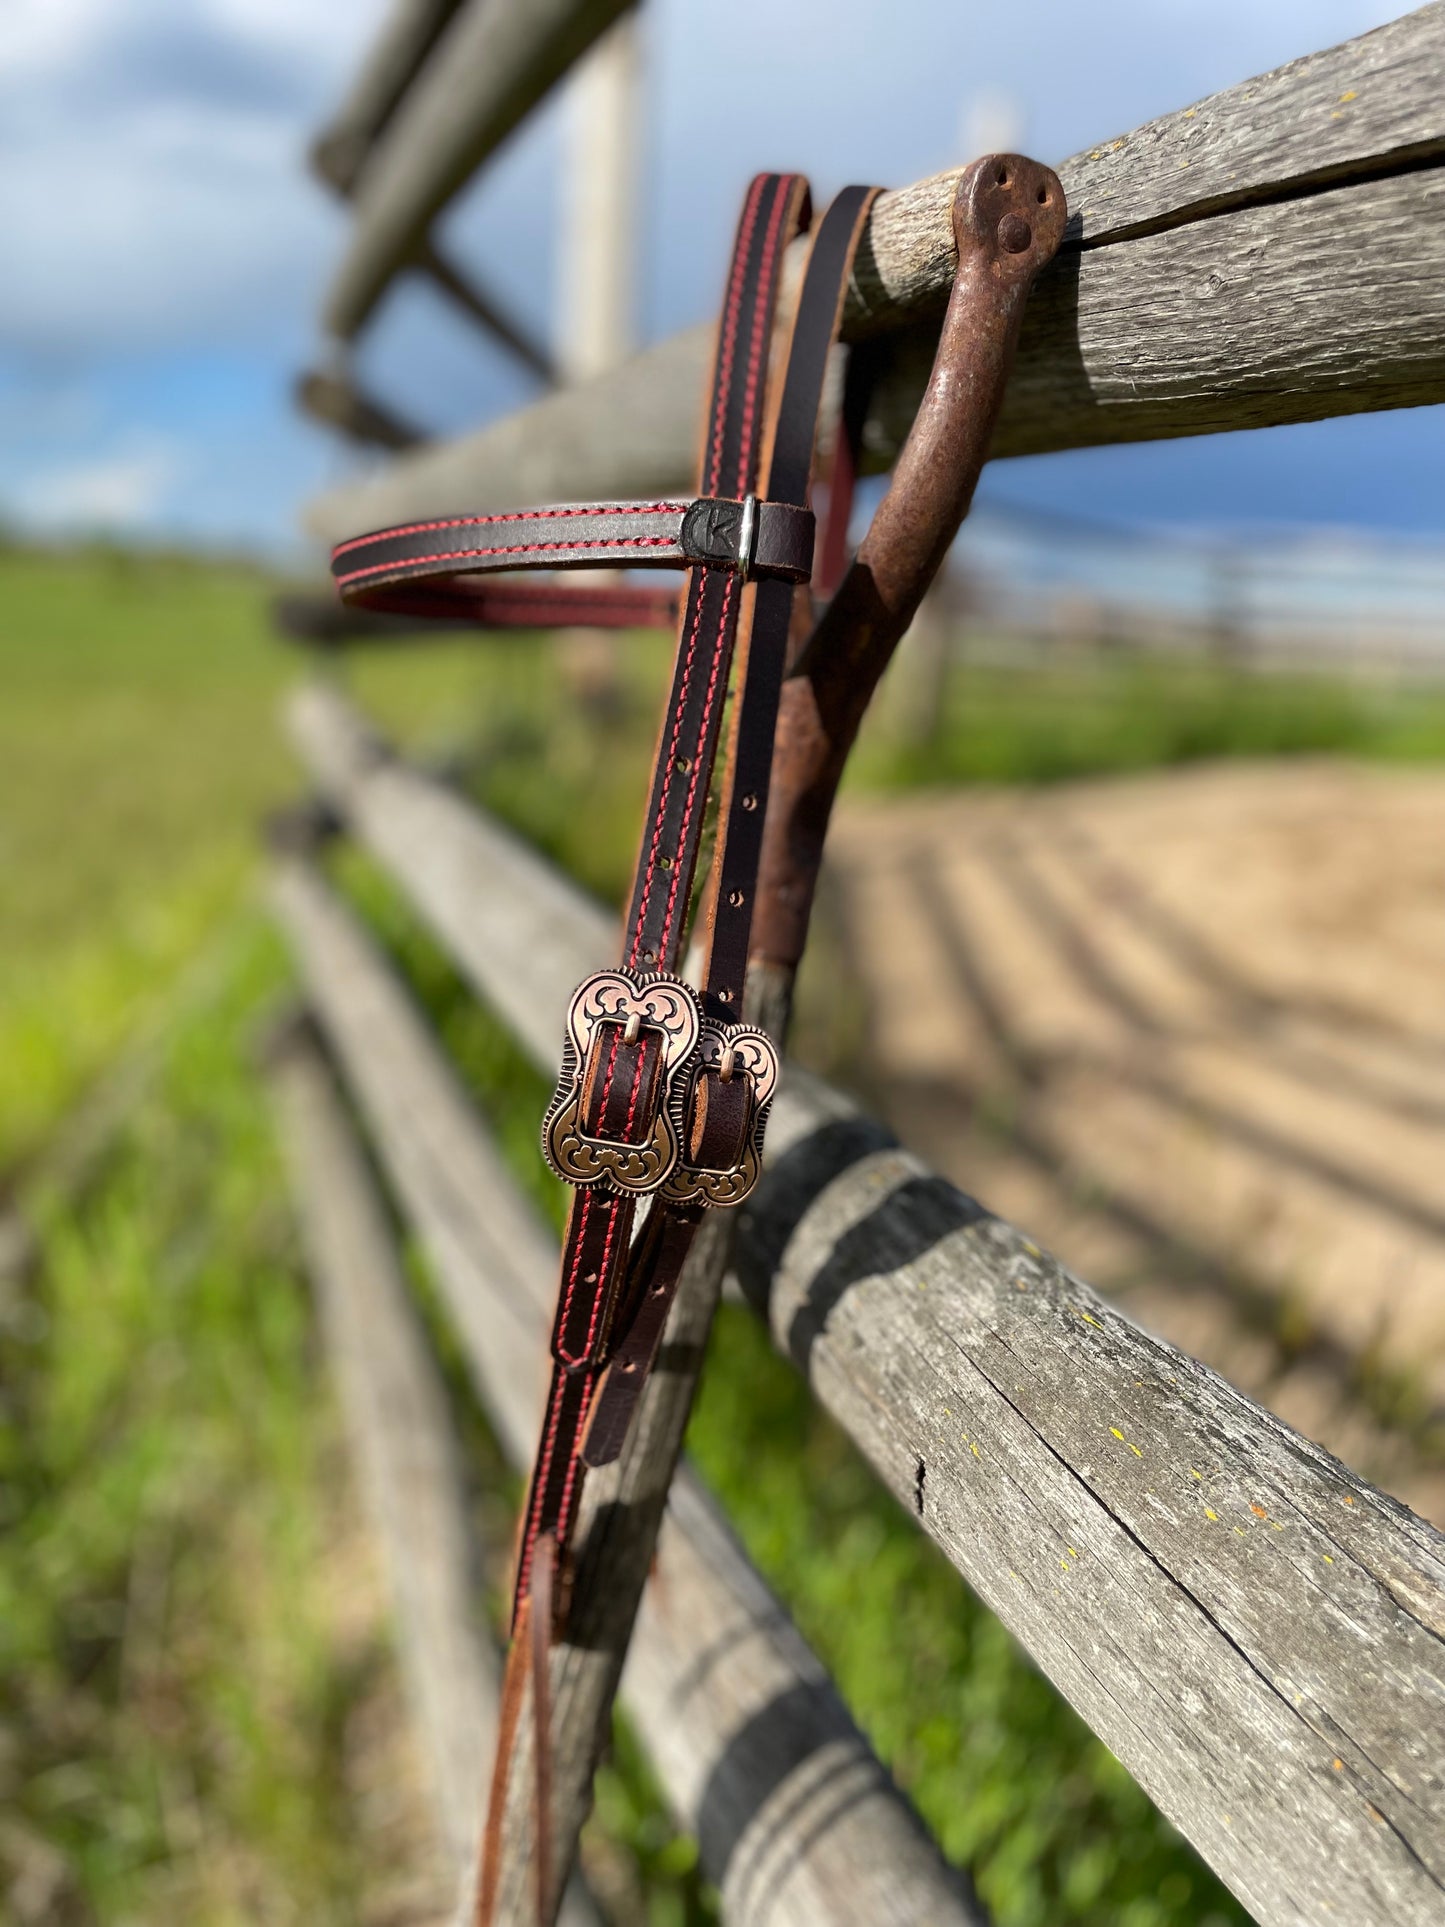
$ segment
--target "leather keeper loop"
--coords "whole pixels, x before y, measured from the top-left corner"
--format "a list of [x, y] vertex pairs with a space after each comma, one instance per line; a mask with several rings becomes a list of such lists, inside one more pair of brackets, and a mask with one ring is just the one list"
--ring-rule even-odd
[[733, 568], [745, 577], [775, 577], [796, 584], [810, 580], [816, 525], [812, 510], [791, 504], [749, 498], [745, 501], [703, 497], [689, 506], [681, 527], [681, 546], [686, 559], [705, 565]]

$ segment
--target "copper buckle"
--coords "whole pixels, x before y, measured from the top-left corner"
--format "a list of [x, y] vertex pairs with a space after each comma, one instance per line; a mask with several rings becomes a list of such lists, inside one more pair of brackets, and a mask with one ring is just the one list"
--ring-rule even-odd
[[765, 1126], [779, 1076], [779, 1054], [769, 1034], [752, 1025], [720, 1023], [705, 1019], [685, 1081], [685, 1148], [676, 1166], [660, 1185], [662, 1196], [670, 1202], [700, 1204], [723, 1208], [739, 1204], [754, 1188], [760, 1175]]
[[697, 991], [677, 977], [616, 969], [596, 973], [578, 986], [567, 1012], [563, 1059], [557, 1087], [543, 1121], [542, 1148], [551, 1169], [566, 1182], [582, 1187], [605, 1183], [622, 1192], [641, 1195], [659, 1188], [678, 1165], [684, 1142], [687, 1068], [696, 1050], [703, 1020]]

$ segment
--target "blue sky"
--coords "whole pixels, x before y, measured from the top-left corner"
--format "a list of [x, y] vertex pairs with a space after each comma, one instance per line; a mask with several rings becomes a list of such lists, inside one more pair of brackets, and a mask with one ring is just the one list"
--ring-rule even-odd
[[[385, 10], [381, 0], [8, 0], [0, 72], [0, 517], [43, 532], [102, 527], [149, 538], [278, 549], [295, 540], [298, 504], [357, 460], [291, 414], [288, 384], [315, 348], [313, 315], [345, 234], [342, 216], [304, 173], [303, 153]], [[706, 315], [715, 298], [739, 190], [757, 166], [802, 166], [822, 196], [851, 178], [898, 184], [962, 159], [979, 128], [1012, 119], [1020, 144], [1050, 161], [1291, 57], [1381, 24], [1401, 10], [1378, 0], [1020, 0], [1001, 10], [946, 0], [731, 0], [724, 33], [703, 0], [649, 0], [644, 26], [648, 80], [639, 326], [648, 339]], [[985, 486], [1013, 502], [1187, 525], [1264, 520], [1437, 531], [1445, 520], [1445, 415], [1434, 408], [1277, 431], [1001, 463]], [[361, 363], [374, 390], [435, 431], [456, 431], [525, 400], [531, 384], [421, 287], [404, 283], [386, 303], [365, 343]], [[543, 332], [550, 312], [565, 97], [537, 118], [445, 220], [447, 240]]]

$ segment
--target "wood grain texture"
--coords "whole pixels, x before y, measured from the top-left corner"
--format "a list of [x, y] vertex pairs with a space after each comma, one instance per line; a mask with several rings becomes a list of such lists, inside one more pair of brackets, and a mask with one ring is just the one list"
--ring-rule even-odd
[[[780, 1927], [841, 1923], [870, 1927], [976, 1927], [981, 1918], [848, 1716], [825, 1672], [758, 1577], [687, 1469], [678, 1475], [639, 1620], [623, 1698], [681, 1820], [700, 1836], [706, 1869], [724, 1892], [728, 1921]], [[488, 1134], [414, 1006], [372, 944], [313, 867], [292, 859], [277, 871], [276, 902], [325, 1032], [405, 1210], [430, 1256], [479, 1392], [507, 1453], [520, 1466], [530, 1463], [543, 1405], [547, 1332], [556, 1282], [557, 1245], [508, 1177]], [[555, 1657], [557, 1833], [570, 1832], [590, 1798], [597, 1717], [606, 1714], [632, 1614], [603, 1597], [601, 1609]], [[665, 1367], [630, 1446], [635, 1462], [593, 1476], [578, 1545], [582, 1565], [594, 1568], [662, 1509], [673, 1453], [660, 1474], [646, 1442], [649, 1427], [677, 1424]], [[534, 1902], [526, 1873], [530, 1813], [526, 1732], [512, 1780], [518, 1791], [517, 1879], [502, 1917], [532, 1924]], [[697, 1302], [668, 1332], [668, 1350], [685, 1349]]]
[[355, 181], [355, 225], [349, 246], [328, 289], [323, 308], [323, 326], [330, 335], [349, 340], [364, 323], [394, 274], [410, 260], [424, 240], [433, 217], [632, 0], [466, 0], [447, 29], [442, 58], [431, 60], [396, 107]]
[[[1065, 248], [1092, 248], [1200, 220], [1217, 213], [1331, 184], [1353, 182], [1445, 155], [1445, 120], [1439, 79], [1445, 68], [1445, 3], [1435, 2], [1347, 43], [1303, 57], [1077, 153], [1057, 166], [1071, 213]], [[952, 169], [881, 198], [853, 279], [847, 325], [851, 339], [896, 327], [945, 296], [954, 269], [948, 219], [960, 170]]]
[[[790, 1068], [770, 1125], [768, 1176], [739, 1222], [738, 1273], [776, 1338], [898, 1497], [923, 1526], [1158, 1803], [1263, 1922], [1425, 1927], [1445, 1906], [1445, 1538], [1187, 1356], [1138, 1330], [1018, 1232], [922, 1165], [838, 1094]], [[468, 897], [504, 890], [509, 945], [548, 945], [547, 971], [573, 981], [594, 964], [603, 917], [585, 907], [566, 938], [561, 911], [578, 894], [535, 856], [536, 922], [514, 852], [503, 875], [471, 866], [474, 812], [437, 792], [431, 801], [425, 878], [395, 837], [382, 857], [435, 929], [469, 945], [455, 960], [484, 994], [500, 975], [475, 922], [464, 927], [435, 900], [439, 842], [452, 845], [451, 888]], [[524, 1011], [517, 1035], [550, 1068], [557, 1047]], [[346, 815], [368, 783], [359, 771], [349, 799], [332, 792]]]
[[[1072, 239], [1037, 285], [993, 451], [997, 457], [1261, 426], [1445, 399], [1445, 229], [1439, 161], [1445, 149], [1445, 6], [1440, 0], [1390, 27], [1286, 67], [1079, 154], [1059, 168], [1072, 211]], [[330, 541], [410, 515], [687, 487], [711, 331], [699, 328], [659, 345], [617, 371], [438, 448], [402, 458], [374, 480], [319, 496], [305, 516], [312, 532]], [[844, 318], [844, 337], [896, 336], [866, 437], [869, 465], [886, 468], [911, 420], [930, 361], [954, 260], [949, 216], [956, 169], [881, 198], [870, 221]]]

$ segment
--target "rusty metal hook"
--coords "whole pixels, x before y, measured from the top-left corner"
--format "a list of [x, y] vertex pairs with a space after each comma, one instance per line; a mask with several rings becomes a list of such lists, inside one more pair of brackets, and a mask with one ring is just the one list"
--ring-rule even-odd
[[1061, 242], [1066, 218], [1064, 189], [1051, 169], [1021, 156], [995, 153], [972, 164], [960, 177], [952, 211], [958, 263], [929, 382], [889, 486], [848, 571], [789, 672], [780, 709], [752, 945], [754, 961], [789, 979], [802, 955], [830, 812], [845, 763], [873, 690], [965, 518], [990, 445], [1030, 288]]

